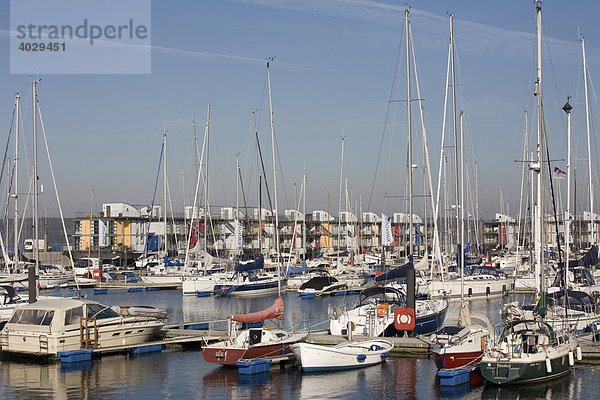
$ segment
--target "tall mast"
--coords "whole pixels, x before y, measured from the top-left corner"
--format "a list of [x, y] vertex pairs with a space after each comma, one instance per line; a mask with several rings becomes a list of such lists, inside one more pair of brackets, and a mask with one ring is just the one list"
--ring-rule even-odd
[[262, 254], [262, 218], [261, 189], [262, 183], [261, 179], [260, 170], [259, 157], [260, 157], [258, 145], [258, 137], [256, 125], [256, 114], [253, 110], [252, 114], [253, 120], [253, 132], [255, 140], [256, 165], [257, 177], [257, 183], [258, 191], [257, 189], [258, 201], [258, 242], [259, 254]]
[[460, 173], [461, 177], [460, 182], [460, 215], [460, 252], [459, 256], [461, 260], [460, 277], [461, 275], [461, 301], [464, 301], [464, 232], [465, 224], [464, 215], [464, 168], [464, 141], [463, 118], [463, 112], [461, 109], [460, 116], [460, 160], [461, 164], [460, 169]]
[[456, 95], [455, 72], [455, 63], [454, 56], [455, 52], [454, 45], [453, 22], [454, 14], [450, 14], [450, 32], [451, 54], [451, 65], [453, 102], [453, 124], [454, 144], [455, 172], [456, 182], [455, 180], [456, 198], [456, 220], [457, 244], [461, 245], [457, 255], [460, 262], [461, 276], [463, 275], [464, 263], [464, 252], [462, 248], [461, 240], [458, 236], [460, 227], [460, 212], [459, 208], [463, 206], [459, 202], [459, 171], [458, 138], [457, 123], [456, 119], [457, 115], [456, 106]]
[[[234, 221], [236, 225], [234, 228], [234, 234], [235, 234], [238, 228], [239, 220], [239, 190], [241, 179], [241, 174], [239, 164], [239, 154], [236, 154], [236, 183], [237, 181], [236, 188], [236, 206], [235, 217]], [[237, 251], [238, 254], [244, 251], [241, 246]], [[235, 235], [236, 245], [237, 243], [237, 235]], [[242, 244], [243, 246], [243, 239]]]
[[273, 113], [271, 89], [270, 72], [269, 68], [270, 62], [274, 58], [272, 58], [267, 61], [267, 69], [268, 91], [269, 96], [270, 118], [272, 145], [273, 172], [274, 186], [274, 202], [275, 224], [276, 259], [278, 282], [278, 293], [281, 294], [281, 289], [279, 249], [279, 233], [278, 229], [279, 225], [278, 208], [277, 183], [275, 149], [275, 140], [274, 117]]
[[535, 237], [536, 267], [536, 280], [539, 285], [536, 285], [536, 295], [543, 291], [543, 255], [542, 241], [543, 217], [543, 198], [542, 194], [543, 182], [543, 153], [542, 149], [543, 145], [542, 118], [542, 56], [541, 47], [542, 43], [541, 38], [541, 1], [536, 1], [537, 51], [537, 79], [534, 93], [537, 97], [537, 107], [538, 111], [537, 120], [537, 163], [536, 167], [537, 177], [537, 199], [535, 221]]
[[205, 147], [206, 151], [205, 156], [206, 156], [205, 171], [204, 190], [205, 194], [204, 225], [204, 249], [205, 255], [207, 251], [208, 233], [208, 225], [209, 203], [208, 197], [209, 193], [208, 189], [209, 153], [210, 114], [210, 103], [207, 108], [207, 117], [205, 129]]
[[306, 259], [306, 251], [307, 253], [306, 244], [306, 189], [307, 191], [306, 184], [306, 171], [305, 169], [303, 176], [303, 227], [302, 234], [303, 256], [305, 261]]
[[413, 205], [412, 192], [413, 188], [412, 183], [412, 172], [413, 174], [412, 157], [411, 112], [411, 97], [410, 74], [410, 27], [409, 10], [405, 9], [406, 49], [406, 67], [407, 89], [407, 94], [408, 142], [408, 168], [409, 204], [409, 257], [413, 257]]
[[564, 222], [565, 230], [565, 253], [564, 276], [564, 287], [566, 291], [568, 286], [568, 280], [567, 282], [569, 264], [570, 252], [570, 240], [571, 236], [570, 223], [570, 192], [571, 184], [570, 186], [571, 170], [571, 113], [572, 107], [569, 103], [569, 98], [563, 108], [563, 109], [567, 114], [568, 121], [567, 132], [567, 138], [568, 142], [567, 147], [568, 156], [567, 157], [567, 188], [566, 213]]
[[[167, 241], [168, 243], [167, 234], [167, 154], [167, 138], [166, 129], [167, 128], [163, 127], [163, 141], [164, 145], [163, 158], [163, 205], [164, 209], [163, 211], [164, 215], [163, 218], [164, 240], [164, 255], [167, 256]], [[166, 264], [166, 258], [165, 261]]]
[[583, 58], [584, 80], [585, 101], [586, 113], [586, 131], [587, 135], [588, 157], [589, 190], [590, 214], [590, 223], [591, 231], [590, 229], [591, 236], [590, 241], [593, 246], [596, 242], [596, 237], [594, 223], [595, 220], [594, 211], [593, 182], [592, 171], [591, 144], [590, 133], [590, 117], [589, 112], [588, 89], [587, 68], [585, 46], [583, 34], [580, 38], [581, 41]]
[[16, 266], [18, 262], [18, 220], [19, 216], [18, 211], [18, 168], [19, 134], [20, 112], [20, 92], [16, 96], [16, 102], [15, 106], [16, 112], [15, 135], [15, 144], [14, 167], [14, 191], [13, 195], [14, 201], [14, 215], [13, 220], [14, 232], [14, 261]]
[[[34, 275], [37, 275], [39, 268], [39, 237], [38, 214], [38, 169], [37, 160], [38, 156], [37, 151], [37, 94], [36, 89], [37, 81], [32, 81], [32, 88], [33, 96], [32, 94], [33, 108], [33, 139], [34, 143], [33, 147], [34, 163], [33, 167], [34, 181], [34, 197], [33, 201], [34, 207], [34, 215], [33, 219], [34, 227], [34, 243], [35, 265]], [[30, 303], [35, 302], [36, 296], [37, 295], [35, 281], [33, 287], [31, 285], [31, 278], [29, 284], [29, 297]], [[90, 235], [91, 233], [91, 226], [90, 228]]]
[[341, 216], [342, 198], [342, 188], [343, 174], [344, 152], [344, 147], [345, 139], [342, 134], [341, 141], [341, 157], [340, 168], [339, 191], [338, 216], [338, 223], [337, 258], [336, 256], [338, 267], [340, 266], [341, 238], [341, 234], [342, 220]]

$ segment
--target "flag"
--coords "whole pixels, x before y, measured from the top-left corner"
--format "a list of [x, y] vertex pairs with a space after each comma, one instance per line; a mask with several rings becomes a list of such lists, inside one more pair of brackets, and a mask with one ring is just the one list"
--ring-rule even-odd
[[107, 228], [105, 223], [101, 220], [99, 220], [98, 223], [99, 227], [98, 236], [98, 243], [99, 247], [102, 247], [107, 246], [106, 234]]
[[566, 173], [565, 172], [556, 167], [554, 167], [553, 174], [555, 178], [560, 179], [564, 179], [566, 175]]
[[243, 243], [242, 236], [242, 223], [236, 219], [235, 222], [235, 247], [239, 249], [240, 248], [242, 248], [242, 241]]
[[[573, 239], [572, 232], [570, 228], [570, 223], [568, 224], [565, 223], [565, 237], [567, 241], [567, 243], [573, 243]], [[573, 216], [565, 210], [565, 221], [569, 222], [573, 220]]]
[[393, 239], [391, 222], [391, 218], [388, 217], [384, 214], [382, 214], [382, 244], [384, 245], [388, 245], [392, 243], [393, 243]]

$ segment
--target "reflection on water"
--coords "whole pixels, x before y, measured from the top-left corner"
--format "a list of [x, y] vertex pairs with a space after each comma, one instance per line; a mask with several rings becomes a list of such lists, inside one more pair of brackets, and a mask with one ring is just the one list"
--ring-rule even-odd
[[[104, 398], [133, 400], [163, 398], [212, 399], [338, 399], [363, 400], [375, 398], [396, 399], [425, 399], [436, 398], [459, 399], [582, 399], [597, 398], [600, 391], [600, 371], [598, 365], [578, 364], [572, 374], [545, 384], [504, 387], [486, 386], [472, 379], [470, 384], [452, 388], [441, 387], [435, 376], [436, 369], [433, 360], [390, 358], [386, 363], [362, 369], [327, 373], [303, 373], [293, 368], [285, 370], [274, 368], [268, 373], [241, 377], [235, 368], [225, 368], [206, 363], [197, 348], [185, 352], [175, 348], [163, 352], [137, 356], [119, 355], [105, 356], [86, 363], [67, 365], [6, 360], [0, 361], [0, 399], [23, 398], [50, 399], [81, 399]], [[275, 297], [271, 296], [250, 300], [211, 298], [184, 297], [177, 291], [131, 293], [123, 292], [91, 297], [105, 304], [132, 304], [161, 306], [168, 309], [170, 322], [209, 320], [233, 313], [254, 311], [271, 305]], [[286, 306], [284, 326], [290, 327], [305, 319], [314, 323], [327, 320], [327, 305], [342, 305], [355, 301], [355, 296], [302, 300], [295, 293], [284, 294]], [[470, 303], [472, 311], [489, 315], [493, 322], [498, 321], [501, 298]]]

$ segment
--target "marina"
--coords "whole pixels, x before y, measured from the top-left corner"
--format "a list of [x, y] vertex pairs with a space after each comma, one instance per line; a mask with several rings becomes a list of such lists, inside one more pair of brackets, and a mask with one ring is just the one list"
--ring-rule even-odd
[[[599, 159], [595, 133], [597, 106], [591, 72], [598, 60], [595, 14], [600, 5], [580, 14], [535, 0], [530, 6], [458, 5], [458, 17], [441, 1], [415, 8], [386, 1], [226, 1], [202, 5], [181, 1], [174, 7], [148, 0], [69, 3], [56, 0], [55, 9], [69, 8], [60, 18], [42, 0], [11, 0], [5, 41], [9, 41], [10, 74], [1, 77], [11, 102], [0, 101], [7, 133], [0, 169], [0, 206], [5, 210], [0, 225], [0, 399], [143, 398], [261, 399], [474, 399], [595, 398], [600, 389], [600, 216], [597, 212]], [[565, 29], [577, 26], [576, 40], [566, 39]], [[100, 25], [117, 20], [127, 16], [129, 25]], [[580, 32], [580, 22], [593, 29], [587, 38]], [[280, 52], [258, 59], [256, 52]], [[84, 96], [72, 88], [86, 86]]]
[[[341, 396], [358, 399], [367, 394], [377, 397], [387, 393], [399, 396], [470, 398], [506, 398], [513, 396], [532, 398], [549, 396], [570, 399], [585, 398], [589, 390], [595, 390], [598, 358], [590, 358], [594, 352], [600, 354], [597, 346], [590, 341], [583, 345], [584, 363], [576, 364], [571, 375], [538, 387], [525, 387], [497, 388], [474, 383], [453, 391], [440, 385], [435, 376], [435, 366], [430, 352], [432, 344], [427, 338], [385, 338], [396, 344], [388, 360], [380, 366], [322, 374], [301, 374], [288, 359], [283, 367], [275, 363], [269, 367], [269, 372], [246, 376], [238, 373], [237, 369], [219, 367], [205, 362], [201, 354], [202, 340], [211, 336], [207, 329], [179, 329], [188, 323], [199, 324], [207, 322], [217, 325], [220, 321], [211, 318], [217, 308], [225, 314], [261, 308], [273, 301], [273, 296], [253, 299], [250, 305], [235, 299], [183, 297], [176, 291], [144, 292], [137, 293], [117, 292], [97, 296], [89, 289], [84, 289], [83, 294], [108, 304], [115, 303], [157, 304], [168, 309], [167, 335], [163, 340], [145, 345], [161, 344], [162, 351], [137, 355], [120, 349], [117, 354], [98, 354], [84, 363], [30, 362], [3, 357], [0, 363], [0, 395], [8, 399], [19, 393], [40, 398], [101, 396], [143, 398], [159, 390], [165, 396], [196, 396], [218, 398], [229, 398], [237, 396], [267, 396], [265, 390], [269, 388], [279, 393], [276, 398], [337, 398]], [[327, 318], [327, 306], [354, 302], [356, 296], [340, 297], [325, 297], [308, 301], [302, 300], [293, 293], [285, 293], [284, 300], [294, 312], [284, 318], [284, 328], [294, 325], [295, 314], [307, 315], [315, 326]], [[494, 298], [470, 302], [473, 311], [488, 314], [493, 322], [499, 321], [498, 306], [503, 300]], [[348, 339], [315, 332], [309, 335], [308, 341], [325, 345], [338, 344]], [[323, 394], [319, 385], [328, 382], [329, 394]], [[215, 340], [225, 336], [223, 332], [211, 332]], [[450, 309], [450, 318], [458, 312], [457, 306]], [[28, 376], [42, 376], [41, 380], [23, 379]], [[511, 296], [507, 300], [520, 300]]]

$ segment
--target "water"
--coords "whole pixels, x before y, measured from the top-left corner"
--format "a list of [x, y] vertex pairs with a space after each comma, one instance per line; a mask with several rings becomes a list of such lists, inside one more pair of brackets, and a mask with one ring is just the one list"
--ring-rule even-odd
[[[250, 376], [240, 376], [235, 369], [216, 366], [205, 362], [198, 348], [183, 350], [176, 346], [162, 352], [139, 356], [117, 355], [105, 356], [73, 367], [60, 364], [5, 360], [0, 361], [0, 399], [26, 398], [31, 399], [146, 399], [151, 398], [180, 399], [361, 399], [426, 399], [437, 398], [460, 399], [550, 399], [583, 399], [598, 398], [600, 391], [600, 366], [593, 364], [578, 364], [569, 376], [544, 384], [497, 388], [478, 383], [449, 389], [440, 386], [435, 377], [435, 366], [432, 359], [391, 358], [385, 363], [364, 369], [327, 373], [302, 373], [293, 368], [285, 370], [275, 368], [269, 373]], [[134, 293], [118, 292], [95, 296], [91, 290], [85, 290], [88, 297], [107, 304], [151, 305], [168, 308], [169, 322], [191, 322], [225, 317], [231, 313], [255, 311], [270, 306], [276, 296], [247, 300], [211, 298], [183, 297], [179, 291], [138, 292]], [[295, 293], [284, 294], [285, 306], [284, 328], [296, 327], [302, 323], [314, 325], [327, 319], [328, 306], [339, 306], [356, 301], [356, 295], [301, 300]], [[472, 301], [471, 311], [488, 315], [493, 323], [499, 320], [498, 310], [503, 302], [521, 299], [515, 298]], [[458, 303], [452, 303], [447, 319], [452, 320], [457, 314]], [[325, 323], [316, 328], [327, 328]]]

